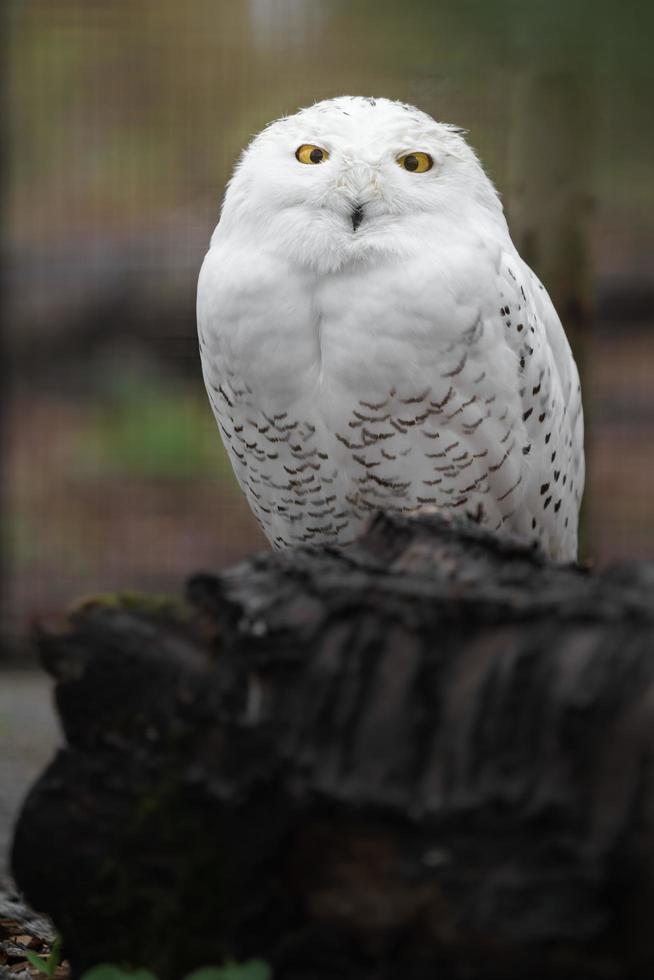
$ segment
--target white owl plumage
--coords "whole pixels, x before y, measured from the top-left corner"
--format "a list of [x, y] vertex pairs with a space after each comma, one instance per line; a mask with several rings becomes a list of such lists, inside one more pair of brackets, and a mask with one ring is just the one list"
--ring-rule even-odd
[[505, 528], [538, 540], [551, 556], [568, 561], [576, 558], [578, 514], [584, 483], [583, 418], [578, 373], [562, 325], [544, 288], [518, 254], [510, 238], [498, 195], [460, 131], [409, 105], [384, 99], [338, 96], [271, 123], [244, 151], [226, 192], [221, 217], [199, 275], [197, 312], [201, 358], [208, 395], [235, 473], [257, 520], [275, 548], [308, 543], [350, 544], [371, 512], [381, 509], [413, 513], [426, 508], [472, 516], [491, 529]]

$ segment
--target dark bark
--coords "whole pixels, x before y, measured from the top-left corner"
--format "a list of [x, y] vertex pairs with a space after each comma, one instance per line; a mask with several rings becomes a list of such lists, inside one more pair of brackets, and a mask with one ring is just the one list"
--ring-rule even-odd
[[33, 904], [53, 916], [76, 971], [102, 959], [150, 966], [172, 980], [199, 964], [260, 955], [274, 964], [276, 980], [417, 980], [421, 978], [619, 978], [648, 976], [654, 969], [654, 563], [602, 574], [551, 564], [527, 546], [436, 517], [411, 520], [379, 516], [360, 545], [346, 553], [312, 548], [258, 556], [221, 576], [198, 575], [188, 584], [188, 604], [152, 606], [129, 600], [89, 603], [40, 635], [42, 658], [57, 682], [57, 701], [67, 743], [30, 793], [17, 827], [12, 858], [16, 878]]

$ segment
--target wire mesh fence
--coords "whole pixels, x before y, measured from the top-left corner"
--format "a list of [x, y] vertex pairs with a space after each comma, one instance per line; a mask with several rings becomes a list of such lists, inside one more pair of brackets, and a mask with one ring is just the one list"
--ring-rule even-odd
[[[582, 323], [573, 338], [581, 367], [587, 418], [588, 471], [582, 554], [599, 563], [654, 554], [654, 434], [652, 273], [654, 269], [654, 194], [650, 168], [654, 138], [650, 124], [652, 6], [646, 3], [549, 5], [414, 0], [408, 3], [334, 0], [136, 0], [113, 2], [13, 0], [6, 6], [7, 149], [5, 251], [7, 348], [10, 356], [4, 450], [5, 548], [8, 575], [3, 602], [3, 634], [20, 647], [30, 617], [57, 607], [81, 594], [123, 588], [177, 591], [189, 570], [222, 566], [266, 545], [233, 479], [206, 402], [198, 364], [194, 317], [195, 282], [226, 181], [241, 148], [267, 121], [317, 99], [343, 93], [382, 95], [415, 103], [439, 119], [463, 125], [520, 227], [533, 220], [543, 232], [556, 225], [556, 201], [542, 201], [542, 186], [565, 188], [572, 177], [577, 212], [571, 226], [582, 257], [538, 269], [555, 297], [570, 269], [587, 309], [562, 311]], [[564, 93], [549, 116], [528, 94], [533, 81], [555, 79]], [[541, 131], [536, 158], [518, 151]], [[581, 91], [580, 109], [562, 110]]]

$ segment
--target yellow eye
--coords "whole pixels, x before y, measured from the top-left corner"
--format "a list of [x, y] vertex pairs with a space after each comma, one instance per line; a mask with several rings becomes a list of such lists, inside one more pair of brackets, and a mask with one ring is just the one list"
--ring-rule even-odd
[[420, 151], [416, 151], [404, 155], [397, 159], [398, 164], [405, 169], [411, 172], [423, 173], [431, 169], [433, 165], [433, 158], [428, 154]]
[[312, 144], [302, 144], [296, 151], [295, 155], [298, 161], [304, 164], [319, 164], [324, 162], [329, 159], [329, 153], [324, 149]]

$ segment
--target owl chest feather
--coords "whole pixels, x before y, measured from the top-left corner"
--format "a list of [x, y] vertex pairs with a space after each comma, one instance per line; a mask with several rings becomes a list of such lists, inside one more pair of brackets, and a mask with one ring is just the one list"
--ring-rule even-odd
[[533, 466], [519, 383], [520, 357], [504, 337], [506, 317], [481, 307], [473, 292], [455, 288], [455, 279], [446, 268], [443, 277], [397, 263], [394, 268], [321, 277], [261, 263], [250, 280], [209, 290], [199, 313], [201, 350], [207, 390], [232, 464], [258, 521], [275, 546], [326, 541], [347, 543], [355, 538], [367, 516], [380, 508], [412, 513], [425, 508], [472, 514], [494, 529], [505, 524], [527, 533], [533, 518], [525, 502]]

